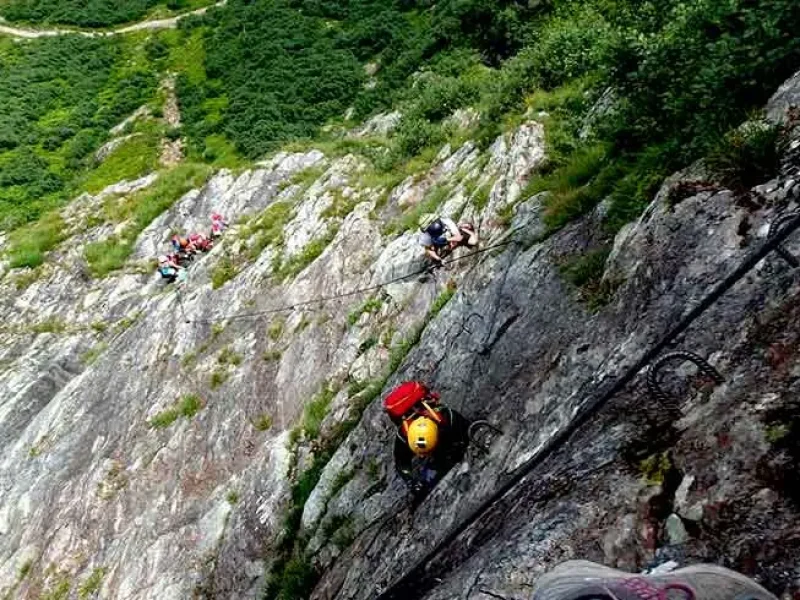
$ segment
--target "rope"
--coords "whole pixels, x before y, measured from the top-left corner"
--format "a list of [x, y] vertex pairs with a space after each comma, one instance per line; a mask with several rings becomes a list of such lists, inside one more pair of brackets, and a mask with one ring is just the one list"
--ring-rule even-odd
[[794, 214], [786, 223], [741, 262], [739, 266], [718, 284], [675, 325], [616, 380], [605, 386], [600, 387], [583, 403], [583, 407], [563, 429], [550, 438], [543, 448], [514, 471], [505, 482], [496, 489], [494, 493], [474, 509], [439, 542], [386, 590], [378, 596], [375, 600], [395, 600], [421, 597], [429, 587], [430, 573], [426, 567], [450, 546], [474, 523], [480, 520], [481, 516], [499, 502], [529, 474], [566, 443], [596, 413], [614, 396], [630, 383], [641, 370], [652, 361], [726, 292], [800, 227], [800, 212]]
[[[224, 316], [190, 320], [186, 319], [186, 323], [212, 323], [222, 321], [232, 321], [244, 319], [258, 318], [262, 316], [295, 310], [298, 308], [354, 296], [384, 288], [390, 285], [421, 275], [430, 271], [431, 267], [427, 266], [416, 271], [390, 279], [380, 283], [329, 296], [324, 296], [287, 305], [283, 305], [275, 308], [249, 312], [240, 313]], [[489, 251], [515, 243], [515, 240], [506, 240], [475, 251], [460, 257], [453, 258], [443, 261], [442, 265], [455, 263]]]

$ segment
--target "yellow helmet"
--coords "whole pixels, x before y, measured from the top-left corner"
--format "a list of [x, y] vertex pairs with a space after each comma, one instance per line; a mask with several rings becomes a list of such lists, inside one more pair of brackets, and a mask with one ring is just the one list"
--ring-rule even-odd
[[433, 451], [436, 447], [438, 442], [438, 427], [435, 421], [427, 417], [420, 416], [411, 423], [408, 429], [407, 438], [410, 449], [416, 454], [422, 456], [426, 455]]

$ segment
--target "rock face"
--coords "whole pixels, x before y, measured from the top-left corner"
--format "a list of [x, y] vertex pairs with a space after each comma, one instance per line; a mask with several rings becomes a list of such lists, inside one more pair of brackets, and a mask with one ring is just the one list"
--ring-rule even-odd
[[[541, 195], [519, 202], [521, 191], [544, 159], [543, 127], [530, 121], [482, 153], [471, 144], [443, 151], [429, 169], [392, 190], [369, 186], [365, 162], [354, 156], [331, 160], [319, 152], [281, 154], [244, 173], [219, 172], [159, 216], [138, 236], [128, 266], [104, 279], [93, 279], [84, 265], [83, 245], [112, 236], [124, 224], [92, 217], [127, 193], [123, 184], [114, 195], [79, 198], [63, 212], [73, 238], [56, 249], [45, 266], [25, 280], [12, 271], [3, 279], [0, 366], [0, 593], [27, 599], [64, 588], [74, 596], [87, 589], [103, 598], [258, 598], [284, 536], [292, 482], [318, 464], [320, 477], [301, 509], [297, 534], [320, 577], [312, 598], [373, 599], [417, 562], [574, 418], [597, 388], [619, 377], [683, 314], [762, 240], [776, 215], [797, 208], [794, 193], [783, 193], [798, 167], [790, 156], [775, 179], [760, 186], [761, 200], [745, 202], [722, 188], [675, 201], [663, 190], [642, 217], [618, 235], [606, 267], [599, 310], [565, 280], [560, 267], [608, 244], [600, 209], [542, 241]], [[799, 280], [775, 254], [761, 263], [692, 326], [678, 344], [708, 358], [726, 381], [715, 388], [684, 371], [669, 372], [664, 384], [677, 399], [680, 415], [654, 403], [640, 378], [628, 385], [432, 564], [409, 597], [471, 598], [483, 589], [509, 597], [524, 597], [540, 573], [566, 558], [585, 558], [636, 570], [667, 559], [719, 561], [753, 574], [777, 593], [797, 588], [798, 520], [797, 383], [800, 379]], [[485, 418], [503, 430], [488, 454], [470, 451], [415, 512], [391, 465], [391, 426], [380, 412], [379, 391], [409, 377], [426, 381], [469, 418]], [[440, 210], [479, 222], [484, 246], [510, 241], [427, 278], [413, 277], [357, 294], [347, 294], [416, 272], [421, 265], [413, 228], [384, 235], [403, 210], [414, 210], [434, 193], [440, 196]], [[222, 212], [234, 223], [212, 252], [195, 262], [183, 287], [170, 288], [136, 266], [162, 250], [172, 230], [206, 229], [210, 211]], [[350, 431], [327, 460], [319, 463], [325, 440], [335, 439]], [[789, 124], [789, 148], [800, 136]], [[785, 245], [800, 256], [800, 242]]]

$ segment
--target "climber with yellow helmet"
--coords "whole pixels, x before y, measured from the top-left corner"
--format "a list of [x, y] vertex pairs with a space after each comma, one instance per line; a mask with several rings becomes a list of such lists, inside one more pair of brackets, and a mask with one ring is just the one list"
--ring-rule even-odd
[[394, 449], [395, 468], [414, 494], [425, 494], [454, 465], [462, 459], [469, 441], [468, 433], [469, 423], [461, 414], [439, 403], [439, 396], [420, 382], [410, 381], [398, 385], [384, 400], [384, 409], [397, 428]]

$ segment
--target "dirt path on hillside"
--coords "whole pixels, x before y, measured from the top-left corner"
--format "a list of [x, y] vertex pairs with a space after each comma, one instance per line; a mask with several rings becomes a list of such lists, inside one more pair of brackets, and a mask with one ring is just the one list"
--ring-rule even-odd
[[31, 39], [73, 34], [89, 37], [103, 37], [131, 33], [146, 30], [155, 30], [175, 28], [180, 20], [188, 16], [205, 14], [211, 8], [224, 6], [228, 0], [221, 0], [213, 5], [201, 8], [169, 18], [146, 20], [136, 23], [102, 31], [89, 31], [65, 28], [41, 29], [20, 28], [8, 25], [0, 19], [0, 33], [21, 39]]

